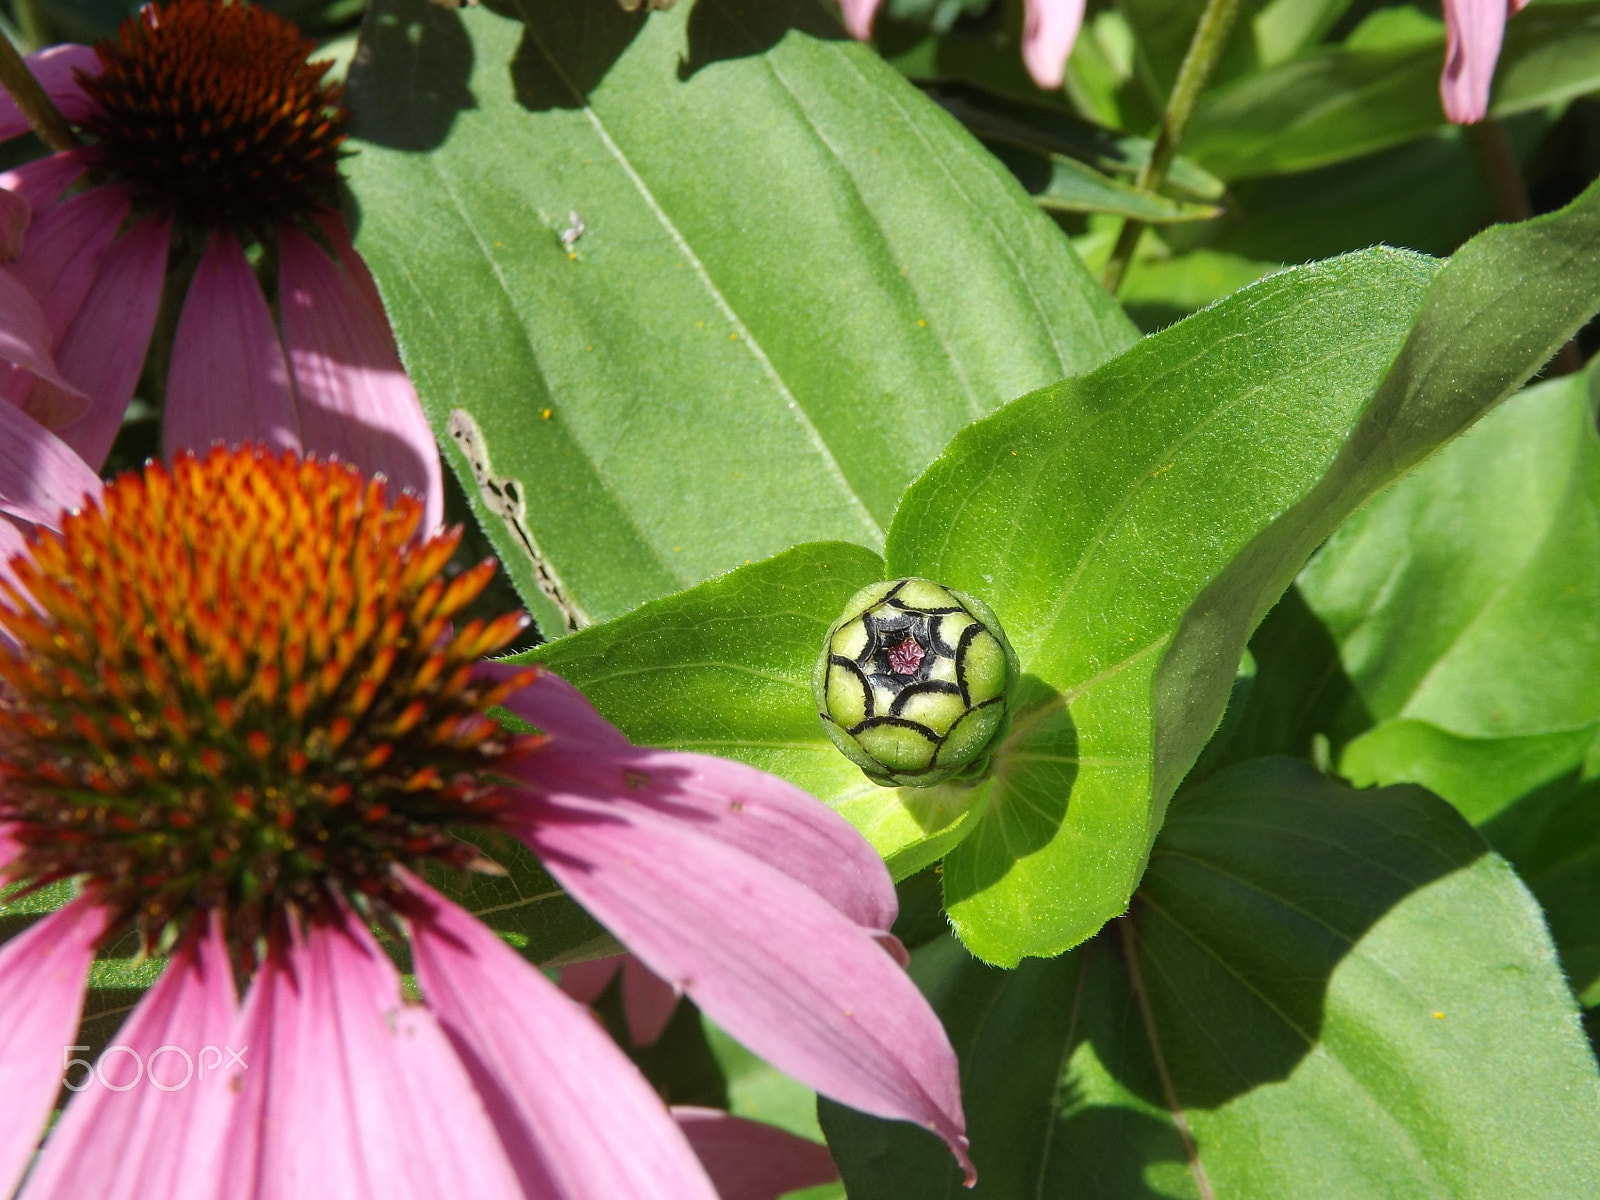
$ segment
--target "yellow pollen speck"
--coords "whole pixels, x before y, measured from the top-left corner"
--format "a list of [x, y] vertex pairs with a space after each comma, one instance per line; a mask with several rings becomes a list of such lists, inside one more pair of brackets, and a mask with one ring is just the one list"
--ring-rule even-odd
[[1443, 1011], [1435, 1011], [1432, 1016], [1436, 1019], [1443, 1019], [1445, 1015]]
[[541, 415], [542, 419], [549, 420], [552, 415], [552, 410], [547, 407], [541, 410]]
[[739, 336], [737, 332], [732, 333], [730, 333], [730, 340], [737, 341]]
[[927, 323], [925, 319], [919, 319], [917, 323], [919, 327], [926, 327]]

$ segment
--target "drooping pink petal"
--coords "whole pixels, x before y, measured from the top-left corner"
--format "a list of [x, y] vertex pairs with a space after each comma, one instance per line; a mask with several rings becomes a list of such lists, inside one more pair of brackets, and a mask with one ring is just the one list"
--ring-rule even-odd
[[683, 989], [715, 1021], [756, 1054], [823, 1094], [875, 1115], [916, 1121], [942, 1136], [970, 1175], [955, 1058], [943, 1028], [907, 975], [867, 932], [804, 884], [726, 842], [704, 835], [690, 822], [651, 812], [643, 806], [565, 797], [529, 801], [523, 837], [565, 889], [656, 974]]
[[[51, 47], [27, 56], [26, 63], [43, 88], [70, 123], [81, 122], [91, 111], [92, 105], [75, 78], [79, 69], [92, 76], [98, 75], [103, 67], [91, 46], [65, 44]], [[0, 142], [28, 132], [29, 124], [8, 94], [0, 90]]]
[[499, 682], [517, 677], [533, 667], [535, 674], [533, 682], [513, 693], [505, 702], [505, 707], [518, 717], [560, 741], [569, 742], [604, 756], [630, 750], [632, 745], [621, 732], [598, 714], [579, 690], [540, 665], [490, 661], [477, 663], [474, 675]]
[[0, 403], [0, 510], [35, 524], [58, 529], [62, 512], [82, 505], [86, 497], [98, 499], [102, 483], [96, 474], [64, 441], [12, 405]]
[[1447, 37], [1445, 64], [1440, 83], [1441, 100], [1448, 119], [1454, 124], [1471, 124], [1482, 120], [1487, 112], [1494, 72], [1502, 44], [1505, 22], [1525, 5], [1527, 0], [1459, 0], [1444, 0]]
[[224, 1149], [214, 1111], [227, 1103], [226, 1078], [221, 1071], [235, 1016], [235, 991], [227, 947], [215, 918], [181, 942], [163, 973], [116, 1034], [115, 1045], [127, 1049], [102, 1055], [96, 1076], [69, 1103], [28, 1178], [21, 1200], [144, 1200], [156, 1196], [168, 1200], [202, 1196]]
[[118, 184], [94, 188], [65, 200], [35, 218], [23, 249], [12, 268], [20, 281], [36, 296], [46, 316], [54, 342], [58, 343], [74, 320], [99, 271], [102, 260], [131, 207], [129, 193]]
[[384, 314], [374, 309], [362, 286], [305, 233], [291, 228], [280, 229], [279, 301], [283, 337], [299, 408], [302, 443], [306, 452], [335, 454], [370, 473], [381, 472], [399, 486], [416, 492], [425, 502], [424, 533], [437, 527], [442, 517], [442, 476], [438, 449], [415, 391], [400, 364]]
[[377, 285], [366, 265], [352, 243], [342, 214], [324, 211], [313, 218], [315, 223], [327, 239], [344, 268], [374, 311], [384, 316], [384, 327], [388, 330], [388, 318]]
[[27, 162], [0, 174], [0, 187], [17, 194], [27, 201], [36, 216], [54, 205], [85, 170], [93, 154], [87, 147], [53, 154]]
[[62, 437], [97, 470], [105, 461], [137, 384], [160, 308], [170, 232], [169, 218], [152, 214], [118, 239], [103, 259], [99, 276], [57, 351], [57, 365], [64, 376], [90, 398], [88, 407], [80, 419], [60, 430]]
[[485, 1099], [529, 1195], [567, 1200], [715, 1200], [715, 1194], [700, 1165], [655, 1092], [584, 1009], [568, 998], [475, 918], [414, 878], [405, 877], [417, 903], [411, 916], [413, 957], [421, 993], [451, 1038]]
[[1083, 20], [1085, 0], [1026, 0], [1022, 52], [1024, 63], [1035, 83], [1043, 89], [1053, 90], [1063, 86], [1065, 67]]
[[[606, 798], [620, 807], [636, 806], [685, 822], [704, 835], [725, 841], [796, 879], [824, 897], [854, 923], [887, 932], [897, 913], [897, 898], [882, 859], [845, 819], [806, 792], [776, 777], [743, 764], [709, 756], [634, 748], [593, 710], [581, 693], [546, 670], [506, 700], [505, 707], [552, 737], [550, 744], [508, 768], [536, 792]], [[489, 669], [498, 678], [507, 677], [504, 663]]]
[[715, 1184], [721, 1200], [776, 1200], [789, 1192], [836, 1181], [840, 1174], [825, 1146], [769, 1125], [734, 1116], [721, 1110], [688, 1106], [674, 1106], [671, 1112]]
[[562, 991], [578, 1003], [591, 1004], [602, 995], [617, 974], [626, 956], [620, 954], [562, 966], [560, 970], [559, 985]]
[[61, 1083], [66, 1061], [80, 1052], [71, 1048], [80, 1017], [86, 982], [96, 943], [107, 930], [108, 911], [88, 895], [47, 916], [0, 947], [0, 1195], [10, 1195], [32, 1157]]
[[[52, 355], [54, 340], [45, 315], [30, 290], [8, 270], [0, 266], [0, 358], [26, 371], [35, 380], [53, 385], [53, 394], [68, 400], [75, 398], [77, 411], [69, 416], [80, 415], [87, 404], [87, 398], [62, 377]], [[28, 387], [23, 406], [43, 424], [54, 425], [51, 416], [63, 416], [64, 409], [40, 411], [28, 401], [33, 389]]]
[[[0, 872], [14, 858], [21, 848], [19, 843], [15, 841], [12, 835], [14, 827], [8, 824], [0, 823]], [[0, 521], [0, 556], [5, 555], [4, 531], [9, 528], [15, 529], [8, 522]]]
[[631, 954], [624, 957], [622, 968], [622, 996], [624, 1015], [633, 1044], [640, 1047], [652, 1045], [660, 1038], [677, 1007], [680, 997], [676, 989], [669, 983], [657, 976]]
[[648, 1046], [658, 1040], [675, 1011], [680, 997], [672, 986], [652, 973], [632, 955], [624, 954], [562, 966], [558, 982], [563, 992], [580, 1003], [591, 1004], [600, 997], [620, 970], [622, 1004], [631, 1042], [636, 1046]]
[[359, 922], [347, 914], [312, 921], [302, 941], [271, 955], [252, 985], [233, 1043], [252, 1047], [246, 1070], [235, 1072], [239, 1089], [218, 1196], [234, 1200], [287, 1200], [313, 1196], [355, 1200], [433, 1200], [447, 1196], [517, 1197], [520, 1193], [492, 1123], [464, 1068], [430, 1012], [403, 999], [398, 973]]
[[863, 41], [870, 38], [873, 20], [881, 0], [841, 0], [841, 7], [846, 28], [852, 37]]
[[186, 448], [201, 453], [217, 440], [230, 445], [259, 442], [274, 451], [301, 449], [299, 422], [282, 346], [265, 297], [239, 242], [230, 230], [214, 232], [190, 285], [176, 331], [169, 368], [163, 423], [163, 450], [169, 460]]
[[28, 200], [19, 193], [0, 187], [0, 262], [8, 263], [15, 259], [22, 249], [27, 228], [32, 220], [33, 210]]

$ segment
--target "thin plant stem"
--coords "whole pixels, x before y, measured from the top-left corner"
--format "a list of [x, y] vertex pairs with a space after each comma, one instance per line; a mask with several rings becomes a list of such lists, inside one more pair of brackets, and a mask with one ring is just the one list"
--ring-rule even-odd
[[[1462, 134], [1489, 195], [1492, 217], [1496, 222], [1509, 223], [1527, 220], [1534, 215], [1525, 180], [1503, 121], [1492, 116], [1462, 128]], [[1564, 345], [1546, 369], [1546, 378], [1575, 373], [1583, 368], [1584, 359], [1575, 340]]]
[[53, 151], [64, 151], [79, 147], [81, 143], [69, 124], [34, 76], [8, 37], [0, 35], [0, 82], [39, 137]]
[[1131, 913], [1115, 919], [1126, 974], [1138, 1008], [1156, 1069], [1173, 1124], [1183, 1146], [1190, 1170], [1202, 1200], [1215, 1200], [1215, 1195], [1206, 1173], [1184, 1109], [1179, 1099], [1165, 1060], [1139, 958], [1138, 934], [1133, 924]]
[[[1151, 154], [1136, 178], [1136, 185], [1141, 191], [1156, 192], [1164, 183], [1183, 134], [1201, 95], [1222, 54], [1241, 5], [1239, 0], [1209, 0], [1198, 23], [1168, 99]], [[1114, 249], [1102, 275], [1102, 284], [1114, 294], [1119, 290], [1145, 225], [1142, 221], [1128, 217], [1123, 225]]]

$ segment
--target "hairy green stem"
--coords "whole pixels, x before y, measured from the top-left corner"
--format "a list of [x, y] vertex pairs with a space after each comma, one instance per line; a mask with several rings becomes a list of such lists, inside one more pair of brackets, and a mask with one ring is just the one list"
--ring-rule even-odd
[[[1141, 191], [1154, 192], [1161, 187], [1176, 155], [1179, 143], [1201, 95], [1222, 54], [1241, 5], [1239, 0], [1209, 0], [1198, 23], [1168, 99], [1151, 154], [1136, 178], [1136, 185]], [[1115, 295], [1119, 289], [1146, 223], [1129, 217], [1124, 222], [1115, 247], [1102, 275], [1102, 284]]]
[[40, 138], [52, 151], [63, 151], [79, 147], [81, 143], [69, 124], [29, 69], [9, 38], [0, 34], [0, 84], [16, 103], [18, 108]]

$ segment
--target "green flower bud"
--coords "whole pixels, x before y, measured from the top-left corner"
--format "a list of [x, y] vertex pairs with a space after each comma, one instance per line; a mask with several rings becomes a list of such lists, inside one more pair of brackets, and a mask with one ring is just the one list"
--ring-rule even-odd
[[813, 694], [825, 729], [838, 748], [876, 782], [888, 786], [929, 786], [957, 776], [981, 774], [1007, 718], [1009, 693], [1020, 673], [1019, 663], [992, 611], [980, 600], [924, 579], [910, 578], [875, 583], [855, 594], [829, 630], [813, 675]]

